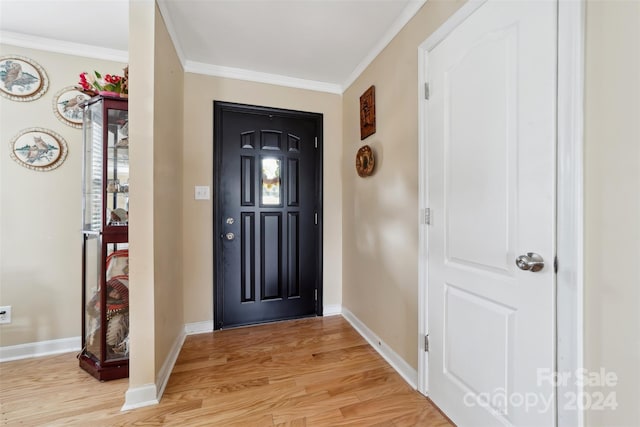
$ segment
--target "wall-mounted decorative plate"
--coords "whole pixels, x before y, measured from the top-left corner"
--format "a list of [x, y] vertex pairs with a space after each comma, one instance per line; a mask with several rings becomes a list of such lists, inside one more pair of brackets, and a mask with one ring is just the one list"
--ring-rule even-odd
[[57, 118], [63, 123], [75, 128], [82, 128], [83, 110], [80, 105], [84, 101], [90, 99], [89, 95], [79, 90], [73, 86], [69, 86], [62, 89], [55, 94], [53, 98], [53, 111]]
[[367, 144], [358, 150], [356, 157], [356, 168], [357, 172], [360, 177], [365, 177], [371, 175], [374, 169], [375, 162], [372, 150]]
[[48, 171], [56, 168], [62, 164], [66, 158], [68, 153], [67, 143], [60, 135], [53, 131], [41, 128], [29, 128], [22, 131], [13, 138], [10, 143], [11, 152], [11, 156], [18, 164], [29, 169], [40, 171]]
[[40, 97], [47, 91], [49, 83], [47, 75], [44, 69], [36, 62], [28, 58], [16, 55], [0, 56], [0, 95], [11, 100], [24, 102], [28, 101], [32, 101]]

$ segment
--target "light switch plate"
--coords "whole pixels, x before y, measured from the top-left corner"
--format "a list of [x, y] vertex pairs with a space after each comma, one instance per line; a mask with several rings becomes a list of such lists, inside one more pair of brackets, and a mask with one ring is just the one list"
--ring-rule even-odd
[[7, 324], [12, 322], [11, 317], [12, 307], [10, 306], [0, 306], [0, 324]]
[[195, 196], [195, 200], [209, 200], [210, 198], [210, 187], [208, 186], [195, 186], [195, 192], [194, 190]]

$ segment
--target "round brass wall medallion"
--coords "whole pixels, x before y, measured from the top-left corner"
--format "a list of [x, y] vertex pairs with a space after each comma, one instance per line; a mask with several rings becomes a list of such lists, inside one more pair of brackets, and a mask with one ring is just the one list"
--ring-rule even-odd
[[373, 153], [371, 149], [367, 144], [358, 150], [356, 157], [356, 168], [357, 172], [360, 177], [365, 177], [371, 175], [374, 169], [374, 158]]

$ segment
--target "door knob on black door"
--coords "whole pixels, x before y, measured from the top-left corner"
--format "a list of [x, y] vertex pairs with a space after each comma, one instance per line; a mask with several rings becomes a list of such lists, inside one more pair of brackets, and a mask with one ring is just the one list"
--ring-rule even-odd
[[543, 258], [539, 255], [531, 252], [524, 255], [517, 257], [515, 262], [518, 267], [522, 270], [528, 270], [532, 272], [536, 272], [542, 270], [544, 266], [544, 262]]

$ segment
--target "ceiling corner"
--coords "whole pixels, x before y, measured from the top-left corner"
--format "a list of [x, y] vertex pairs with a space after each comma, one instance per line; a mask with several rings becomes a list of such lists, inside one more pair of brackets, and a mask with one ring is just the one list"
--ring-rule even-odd
[[373, 61], [417, 13], [428, 0], [413, 0], [415, 1], [410, 1], [403, 11], [376, 44], [373, 49], [369, 52], [342, 84], [342, 89], [344, 93], [357, 79]]
[[183, 68], [186, 72], [186, 60], [183, 49], [179, 41], [175, 27], [168, 9], [167, 8], [167, 0], [156, 0], [160, 13], [164, 21], [166, 27], [175, 49], [176, 53]]

